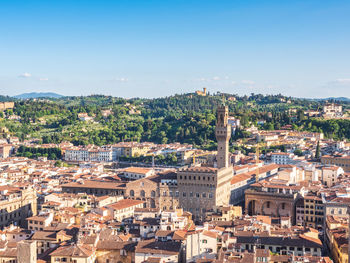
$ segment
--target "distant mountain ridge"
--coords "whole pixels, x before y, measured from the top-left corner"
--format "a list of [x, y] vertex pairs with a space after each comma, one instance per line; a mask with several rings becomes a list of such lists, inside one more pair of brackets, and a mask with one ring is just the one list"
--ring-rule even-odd
[[14, 96], [12, 97], [19, 99], [25, 99], [42, 98], [61, 98], [65, 96], [52, 92], [31, 92], [29, 93], [25, 93]]
[[319, 101], [339, 101], [346, 102], [350, 102], [350, 98], [344, 97], [331, 97], [327, 98], [322, 98], [312, 99], [310, 100]]

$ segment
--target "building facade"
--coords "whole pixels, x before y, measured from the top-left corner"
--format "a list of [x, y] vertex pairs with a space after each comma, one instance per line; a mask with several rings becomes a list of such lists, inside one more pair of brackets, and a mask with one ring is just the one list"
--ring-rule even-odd
[[0, 227], [2, 228], [11, 224], [23, 226], [26, 224], [26, 218], [37, 214], [37, 199], [36, 192], [33, 188], [29, 187], [23, 187], [23, 188], [8, 186], [0, 186], [0, 191], [1, 195], [0, 202]]
[[230, 196], [230, 184], [233, 174], [233, 170], [229, 160], [229, 141], [231, 134], [231, 127], [228, 123], [228, 106], [219, 106], [217, 112], [217, 116], [216, 137], [218, 142], [217, 161], [217, 167], [202, 167], [198, 166], [186, 167], [178, 170], [177, 175], [177, 180], [179, 196], [179, 205], [185, 210], [191, 212], [196, 220], [204, 220], [207, 212], [212, 211], [218, 206], [226, 206], [229, 204]]

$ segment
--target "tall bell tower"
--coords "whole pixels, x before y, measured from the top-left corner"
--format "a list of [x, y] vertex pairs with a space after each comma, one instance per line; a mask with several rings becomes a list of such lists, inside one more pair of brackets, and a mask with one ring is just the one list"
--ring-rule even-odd
[[219, 169], [224, 167], [228, 168], [230, 164], [229, 159], [229, 142], [231, 135], [231, 127], [228, 123], [228, 107], [224, 105], [222, 105], [218, 107], [217, 112], [216, 135], [217, 143], [218, 144], [217, 153], [217, 166]]

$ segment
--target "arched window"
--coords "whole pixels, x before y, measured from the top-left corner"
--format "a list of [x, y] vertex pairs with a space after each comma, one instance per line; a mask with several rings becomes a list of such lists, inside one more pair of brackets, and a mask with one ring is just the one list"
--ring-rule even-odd
[[156, 195], [156, 193], [153, 189], [153, 191], [151, 191], [151, 197], [153, 197], [153, 199]]
[[152, 208], [156, 208], [156, 204], [154, 199], [151, 199], [150, 202], [150, 207]]
[[141, 197], [145, 197], [145, 191], [143, 190], [142, 189], [140, 193]]
[[133, 197], [134, 197], [134, 190], [130, 190], [130, 196]]

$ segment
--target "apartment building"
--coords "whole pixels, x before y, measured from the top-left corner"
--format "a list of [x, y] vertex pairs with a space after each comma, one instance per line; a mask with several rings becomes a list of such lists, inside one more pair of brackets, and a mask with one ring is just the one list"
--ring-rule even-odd
[[321, 163], [325, 165], [335, 165], [341, 167], [346, 172], [350, 172], [350, 156], [332, 156], [326, 155], [321, 157]]
[[340, 175], [344, 174], [344, 170], [340, 167], [336, 166], [326, 166], [321, 168], [321, 180], [323, 184], [329, 187], [336, 185], [338, 183], [338, 179]]
[[324, 223], [324, 210], [323, 203], [321, 197], [314, 195], [309, 194], [311, 195], [305, 195], [303, 199], [304, 201], [304, 225], [316, 229], [323, 229]]
[[271, 160], [272, 162], [277, 164], [282, 165], [292, 164], [294, 161], [295, 157], [296, 156], [292, 153], [278, 152], [280, 153], [272, 153], [271, 156]]
[[128, 157], [132, 157], [141, 156], [147, 154], [154, 145], [153, 143], [147, 143], [129, 142], [121, 142], [112, 146], [112, 149], [115, 153], [116, 157], [119, 157], [123, 156]]
[[11, 224], [17, 225], [24, 226], [26, 222], [26, 218], [37, 214], [37, 200], [36, 191], [32, 187], [28, 186], [17, 187], [15, 186], [5, 185], [0, 187], [0, 195], [1, 193], [0, 202], [0, 227], [2, 228]]
[[98, 147], [94, 146], [96, 147], [76, 147], [66, 148], [65, 151], [64, 157], [65, 161], [80, 162], [110, 162], [115, 161], [114, 154], [112, 148], [104, 148]]

